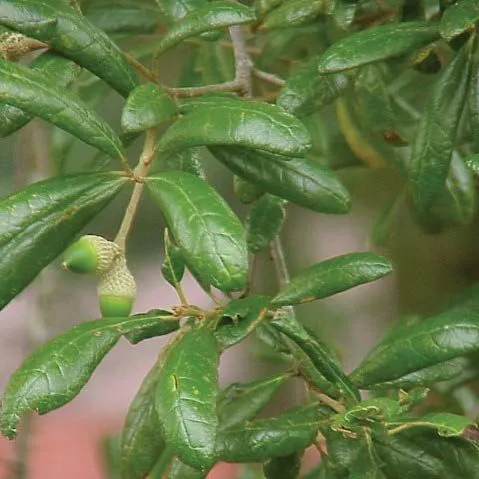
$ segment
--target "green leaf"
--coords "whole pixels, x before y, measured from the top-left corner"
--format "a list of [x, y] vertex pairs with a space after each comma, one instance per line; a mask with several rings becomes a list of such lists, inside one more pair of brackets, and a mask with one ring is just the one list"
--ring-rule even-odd
[[280, 232], [284, 222], [286, 213], [284, 205], [284, 200], [274, 196], [266, 194], [261, 197], [252, 207], [246, 221], [246, 237], [248, 249], [251, 253], [257, 253], [265, 249], [268, 245]]
[[233, 188], [236, 195], [243, 204], [248, 204], [252, 203], [260, 198], [264, 194], [264, 190], [261, 186], [247, 181], [238, 176], [234, 175]]
[[218, 344], [212, 332], [204, 328], [186, 331], [170, 345], [162, 358], [162, 365], [157, 387], [156, 407], [165, 441], [172, 450], [179, 455], [181, 460], [192, 467], [202, 470], [210, 468], [216, 460], [214, 447], [218, 424], [216, 405], [218, 394], [218, 373], [219, 353]]
[[[42, 75], [45, 75], [53, 80], [55, 84], [61, 87], [66, 87], [75, 79], [80, 71], [79, 67], [74, 63], [69, 60], [54, 53], [46, 52], [35, 59], [31, 65], [32, 69], [40, 71]], [[0, 104], [0, 137], [5, 137], [13, 133], [27, 124], [31, 120], [31, 116], [22, 110], [7, 104]]]
[[392, 100], [387, 88], [387, 82], [389, 79], [388, 71], [377, 64], [365, 65], [356, 77], [354, 83], [355, 96], [357, 97], [357, 109], [362, 123], [368, 129], [377, 134], [381, 134], [383, 138], [386, 133], [392, 131], [396, 131], [396, 123], [392, 107]]
[[130, 479], [142, 479], [149, 474], [165, 449], [165, 444], [162, 436], [159, 432], [159, 421], [155, 407], [155, 397], [160, 368], [156, 363], [143, 381], [130, 406], [127, 414], [122, 434], [120, 464], [122, 477]]
[[457, 129], [465, 100], [470, 71], [469, 50], [466, 45], [456, 55], [450, 63], [443, 71], [439, 79], [432, 89], [425, 111], [421, 117], [411, 151], [411, 157], [408, 165], [409, 175], [414, 202], [419, 212], [426, 212], [435, 200], [444, 192], [445, 184], [449, 170]]
[[54, 49], [90, 71], [102, 79], [121, 94], [126, 97], [138, 83], [135, 73], [123, 54], [107, 35], [102, 30], [98, 28], [67, 2], [61, 1], [29, 0], [27, 4], [22, 0], [0, 0], [0, 24], [36, 39], [47, 43]]
[[[307, 353], [289, 335], [281, 337], [284, 344], [284, 348], [292, 355], [296, 362], [296, 366], [301, 376], [307, 383], [311, 387], [316, 390], [324, 393], [337, 400], [341, 395], [339, 388], [328, 380], [321, 371], [324, 371], [324, 366], [317, 368], [310, 357], [309, 353], [323, 364], [317, 352], [313, 352], [312, 347]], [[271, 324], [264, 324], [265, 328], [278, 332]], [[303, 333], [305, 339], [307, 332], [300, 327], [297, 334]], [[281, 344], [276, 349], [284, 350]], [[297, 335], [294, 337], [297, 339]]]
[[288, 79], [285, 86], [281, 90], [277, 98], [276, 104], [290, 113], [299, 116], [308, 116], [334, 100], [348, 87], [348, 78], [342, 73], [326, 75], [318, 75], [317, 70], [317, 64], [320, 57], [312, 57], [305, 65], [294, 71]]
[[23, 414], [35, 411], [42, 415], [71, 401], [79, 393], [103, 358], [115, 345], [122, 335], [151, 326], [156, 322], [156, 318], [131, 317], [129, 318], [107, 318], [83, 323], [47, 342], [38, 349], [12, 374], [3, 394], [0, 415], [0, 427], [2, 434], [11, 439], [16, 436], [18, 423]]
[[161, 164], [162, 170], [177, 170], [192, 174], [200, 178], [207, 179], [202, 166], [202, 161], [201, 147], [195, 147], [176, 152], [166, 157], [162, 157], [158, 160]]
[[94, 173], [68, 176], [46, 180], [32, 185], [0, 200], [0, 309], [23, 290], [36, 276], [40, 271], [66, 249], [77, 233], [109, 203], [127, 181], [126, 177], [111, 173]]
[[185, 266], [180, 249], [175, 245], [171, 243], [167, 229], [165, 229], [164, 240], [164, 259], [161, 271], [163, 276], [168, 283], [175, 288], [180, 284], [184, 273]]
[[125, 132], [140, 132], [157, 126], [162, 123], [169, 121], [177, 110], [176, 104], [163, 87], [152, 83], [148, 83], [140, 85], [133, 90], [129, 96], [123, 110], [121, 120], [121, 126]]
[[126, 1], [124, 0], [118, 1], [103, 0], [88, 4], [84, 12], [85, 16], [97, 27], [102, 30], [109, 33], [136, 33], [141, 34], [153, 32], [158, 25], [161, 17], [157, 8], [146, 3], [135, 1]]
[[263, 471], [266, 479], [276, 479], [280, 477], [283, 479], [297, 479], [301, 468], [301, 461], [304, 451], [299, 451], [286, 456], [274, 458], [267, 461], [263, 466]]
[[126, 339], [132, 344], [136, 344], [144, 340], [154, 337], [166, 335], [178, 330], [180, 326], [178, 318], [174, 316], [172, 312], [159, 309], [153, 309], [145, 313], [143, 313], [132, 315], [131, 318], [141, 318], [155, 320], [151, 327], [133, 331], [131, 333], [125, 334]]
[[246, 286], [248, 265], [247, 251], [242, 224], [226, 203], [208, 183], [193, 175], [177, 171], [159, 173], [146, 179], [146, 185], [159, 204], [177, 244], [180, 248], [186, 264], [195, 277], [205, 286], [214, 286], [224, 292], [242, 289]]
[[471, 419], [446, 412], [440, 412], [438, 413], [431, 413], [419, 418], [408, 418], [398, 421], [392, 421], [387, 423], [387, 427], [390, 429], [396, 429], [400, 430], [409, 429], [414, 427], [429, 428], [436, 430], [439, 435], [445, 437], [453, 437], [462, 435], [466, 428], [475, 424]]
[[329, 0], [289, 0], [270, 12], [262, 23], [261, 28], [266, 30], [275, 29], [286, 28], [301, 26], [305, 24], [311, 23], [322, 13], [326, 13], [326, 8]]
[[252, 152], [245, 149], [217, 147], [210, 148], [213, 155], [234, 173], [246, 180], [261, 186], [270, 193], [309, 209], [319, 212], [337, 214], [347, 213], [351, 207], [351, 199], [348, 192], [333, 172], [318, 161], [308, 158], [295, 158], [288, 161], [282, 161], [280, 157], [265, 154], [257, 151]]
[[279, 457], [291, 454], [306, 447], [314, 441], [318, 429], [321, 416], [317, 403], [311, 405], [295, 407], [274, 418], [254, 420], [220, 431], [217, 438], [217, 454], [219, 459], [229, 462], [261, 462], [273, 457]]
[[[278, 310], [270, 324], [297, 344], [308, 356], [316, 369], [334, 386], [339, 389], [346, 402], [350, 404], [355, 404], [360, 398], [358, 391], [341, 369], [330, 350], [326, 346], [310, 335], [306, 329], [290, 314], [282, 310]], [[335, 388], [327, 387], [328, 394], [335, 395]], [[320, 385], [326, 383], [322, 379]]]
[[175, 23], [172, 27], [162, 38], [157, 47], [157, 55], [164, 52], [188, 38], [213, 29], [219, 29], [234, 25], [248, 23], [255, 20], [255, 15], [253, 10], [243, 5], [220, 1], [215, 1], [214, 3], [202, 5], [187, 14], [179, 21]]
[[[231, 300], [222, 311], [218, 313], [219, 319], [223, 318], [223, 322], [221, 322], [214, 333], [222, 351], [241, 341], [251, 333], [259, 323], [263, 320], [269, 304], [271, 300], [270, 296], [252, 295], [245, 298]], [[228, 322], [224, 322], [224, 318], [228, 318]]]
[[469, 354], [478, 350], [479, 340], [479, 303], [477, 291], [473, 289], [470, 297], [441, 314], [427, 318], [399, 331], [392, 337], [387, 337], [376, 346], [367, 356], [356, 370], [351, 374], [350, 379], [361, 388], [367, 388], [371, 385], [399, 378], [408, 374], [451, 359]]
[[375, 440], [375, 446], [379, 456], [385, 464], [385, 469], [388, 473], [388, 479], [429, 479], [462, 478], [475, 479], [479, 478], [479, 470], [477, 466], [479, 459], [479, 450], [474, 443], [458, 438], [441, 438], [434, 432], [406, 431], [389, 437], [385, 440]]
[[170, 465], [166, 479], [206, 479], [207, 473], [203, 472], [192, 467], [182, 462], [178, 457], [174, 457]]
[[178, 0], [155, 0], [158, 7], [166, 23], [169, 25], [173, 24], [184, 17], [189, 13], [200, 7], [205, 5], [207, 2], [204, 0], [183, 0], [179, 3]]
[[16, 107], [33, 116], [37, 116], [65, 130], [89, 144], [113, 157], [122, 156], [123, 148], [120, 140], [108, 124], [95, 113], [83, 104], [78, 97], [65, 89], [45, 81], [45, 74], [41, 71], [36, 71], [8, 61], [0, 60], [0, 101]]
[[318, 70], [320, 74], [331, 73], [351, 69], [363, 65], [403, 55], [413, 50], [433, 42], [439, 37], [439, 31], [437, 25], [414, 22], [393, 23], [377, 26], [348, 36], [334, 43], [321, 57], [318, 63]]
[[465, 360], [462, 358], [456, 358], [451, 360], [433, 365], [405, 375], [397, 379], [392, 380], [370, 385], [369, 388], [376, 390], [401, 389], [408, 389], [416, 387], [430, 385], [439, 382], [449, 380], [456, 378], [462, 373], [465, 368]]
[[479, 6], [476, 0], [462, 0], [462, 1], [452, 5], [448, 8], [447, 8], [442, 17], [440, 25], [440, 30], [441, 36], [448, 40], [450, 40], [466, 31], [475, 29], [476, 23], [479, 19]]
[[308, 302], [323, 298], [378, 279], [392, 273], [392, 265], [386, 258], [369, 252], [351, 253], [329, 259], [308, 268], [292, 279], [282, 291], [273, 299], [272, 304], [276, 306], [290, 305]]
[[282, 155], [283, 159], [295, 156], [303, 156], [311, 147], [310, 138], [306, 129], [300, 121], [292, 115], [273, 105], [245, 100], [237, 99], [230, 99], [226, 97], [219, 102], [196, 107], [175, 122], [165, 133], [156, 145], [156, 150], [165, 155], [171, 154], [175, 151], [195, 146], [203, 146], [228, 145], [266, 151]]
[[269, 402], [275, 394], [285, 383], [292, 375], [292, 373], [283, 373], [245, 383], [234, 383], [230, 385], [221, 392], [218, 403], [219, 429], [227, 429], [242, 424], [246, 421], [252, 420]]
[[471, 154], [464, 159], [464, 162], [466, 166], [475, 176], [479, 176], [479, 154]]

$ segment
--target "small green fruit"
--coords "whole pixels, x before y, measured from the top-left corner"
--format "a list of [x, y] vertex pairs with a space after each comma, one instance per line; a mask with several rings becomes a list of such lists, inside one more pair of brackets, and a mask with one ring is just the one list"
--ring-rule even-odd
[[115, 259], [122, 255], [122, 249], [115, 243], [107, 240], [101, 236], [89, 235], [83, 236], [66, 250], [63, 265], [65, 268], [77, 273], [94, 273], [100, 275], [108, 271], [112, 266]]
[[112, 267], [100, 280], [98, 287], [98, 293], [100, 309], [103, 317], [124, 317], [130, 315], [136, 296], [136, 286], [135, 281], [126, 264], [126, 260], [124, 256], [120, 256], [115, 261]]

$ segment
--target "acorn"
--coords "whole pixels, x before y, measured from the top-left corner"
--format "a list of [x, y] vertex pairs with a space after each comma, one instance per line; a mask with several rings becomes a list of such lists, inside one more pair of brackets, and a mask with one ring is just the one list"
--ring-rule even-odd
[[121, 247], [115, 243], [108, 240], [100, 236], [92, 235], [83, 236], [66, 250], [64, 258], [63, 266], [70, 271], [83, 274], [88, 273], [93, 273], [98, 275], [102, 275], [112, 268], [114, 261], [123, 254]]
[[101, 278], [97, 289], [100, 309], [103, 317], [125, 317], [130, 315], [136, 296], [136, 284], [134, 279], [127, 266], [125, 257], [122, 255], [115, 260], [111, 268]]

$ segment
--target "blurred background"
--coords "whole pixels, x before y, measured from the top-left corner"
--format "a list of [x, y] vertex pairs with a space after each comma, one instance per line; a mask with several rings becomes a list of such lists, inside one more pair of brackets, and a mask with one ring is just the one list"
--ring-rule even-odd
[[[299, 319], [334, 348], [349, 373], [399, 316], [412, 314], [427, 315], [436, 312], [454, 294], [478, 279], [478, 225], [452, 227], [437, 235], [426, 235], [414, 222], [405, 203], [400, 203], [388, 241], [381, 248], [373, 246], [370, 240], [372, 228], [386, 205], [397, 197], [404, 185], [400, 174], [390, 167], [370, 168], [355, 148], [349, 144], [337, 123], [335, 106], [330, 106], [305, 120], [315, 139], [315, 155], [334, 168], [353, 196], [353, 208], [349, 214], [338, 216], [318, 214], [290, 204], [282, 236], [292, 277], [306, 267], [329, 257], [355, 251], [373, 250], [385, 254], [393, 261], [396, 270], [392, 276], [318, 302], [297, 307]], [[12, 443], [0, 438], [0, 478], [24, 477], [15, 472], [17, 458], [28, 450], [28, 479], [97, 479], [110, 477], [104, 468], [108, 457], [105, 438], [114, 437], [120, 432], [127, 409], [141, 382], [165, 344], [165, 338], [155, 338], [133, 346], [123, 339], [102, 362], [85, 388], [70, 404], [43, 417], [31, 417], [26, 426], [30, 432]], [[59, 259], [43, 271], [31, 285], [0, 313], [0, 389], [29, 352], [47, 339], [83, 321], [99, 318], [95, 279], [77, 276], [62, 270]], [[0, 141], [0, 194], [6, 195], [27, 184], [52, 175], [80, 171], [90, 166], [96, 152], [89, 147], [72, 141], [71, 136], [35, 119], [17, 134]], [[145, 312], [153, 308], [170, 308], [178, 303], [175, 292], [163, 279], [160, 273], [164, 222], [154, 202], [144, 195], [128, 245], [128, 262], [138, 284], [138, 296], [133, 313]], [[162, 83], [178, 86], [213, 83], [231, 79], [233, 65], [230, 51], [209, 41], [177, 48], [163, 56], [159, 68]], [[221, 359], [221, 385], [252, 379], [286, 368], [266, 345], [253, 336], [244, 343], [227, 351]], [[122, 99], [91, 76], [82, 75], [76, 86], [77, 92], [119, 130]], [[279, 54], [305, 58], [323, 48], [321, 42], [314, 43], [310, 39], [322, 36], [315, 24], [296, 42], [284, 32], [279, 36], [264, 40], [264, 45]], [[241, 218], [246, 218], [248, 208], [233, 195], [233, 175], [203, 152], [202, 163], [208, 179], [223, 195]], [[117, 197], [84, 232], [114, 238], [130, 194], [127, 190]], [[274, 293], [277, 288], [275, 273], [269, 253], [259, 255], [254, 285], [254, 292]], [[292, 380], [265, 414], [277, 412], [301, 400], [304, 392]], [[183, 285], [190, 302], [207, 308], [211, 302], [191, 277], [186, 276]], [[118, 36], [118, 41], [138, 58], [148, 57], [149, 39], [139, 36], [133, 41]], [[264, 60], [261, 67], [286, 76], [295, 66]], [[230, 466], [222, 465], [210, 477], [233, 478]], [[134, 144], [129, 151], [130, 163], [136, 164], [140, 145]], [[414, 72], [424, 84], [421, 88], [427, 91], [431, 80]], [[270, 93], [259, 88], [266, 99]], [[154, 168], [166, 167], [158, 161]], [[119, 165], [104, 165], [119, 170]]]

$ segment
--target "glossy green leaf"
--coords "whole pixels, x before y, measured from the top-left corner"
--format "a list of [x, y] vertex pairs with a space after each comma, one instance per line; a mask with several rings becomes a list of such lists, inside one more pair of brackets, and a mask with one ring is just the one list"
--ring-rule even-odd
[[45, 81], [44, 72], [32, 70], [26, 67], [6, 61], [0, 59], [0, 101], [16, 107], [33, 116], [37, 116], [67, 131], [73, 135], [113, 157], [121, 156], [123, 149], [121, 142], [110, 126], [93, 111], [84, 105], [75, 95], [60, 87]]
[[30, 0], [26, 3], [22, 0], [0, 0], [0, 24], [47, 43], [54, 49], [90, 71], [102, 79], [124, 96], [126, 97], [138, 83], [135, 73], [123, 54], [110, 38], [67, 2], [60, 1]]
[[176, 104], [163, 87], [152, 83], [146, 83], [138, 86], [131, 92], [123, 109], [121, 120], [121, 126], [125, 132], [140, 132], [157, 126], [162, 123], [169, 121], [177, 110]]
[[174, 457], [170, 465], [166, 479], [206, 479], [207, 473], [203, 472], [192, 467], [182, 462], [178, 457]]
[[276, 479], [280, 477], [283, 479], [297, 479], [300, 472], [302, 456], [304, 451], [300, 451], [289, 455], [272, 459], [266, 462], [263, 466], [263, 471], [266, 479]]
[[175, 23], [184, 17], [189, 13], [200, 7], [205, 5], [207, 3], [206, 0], [182, 0], [180, 3], [176, 0], [155, 0], [161, 14], [167, 24], [170, 25]]
[[222, 351], [241, 341], [251, 333], [259, 323], [263, 320], [269, 304], [271, 300], [270, 296], [252, 295], [241, 299], [232, 299], [220, 313], [219, 311], [219, 317], [223, 319], [214, 333]]
[[443, 71], [439, 79], [432, 90], [424, 113], [421, 117], [411, 151], [411, 157], [408, 165], [409, 175], [414, 202], [417, 208], [421, 213], [427, 211], [435, 200], [443, 193], [447, 176], [449, 171], [456, 133], [465, 100], [470, 70], [469, 51], [466, 44], [456, 55], [450, 63]]
[[470, 225], [474, 220], [476, 216], [477, 206], [477, 200], [475, 180], [473, 175], [457, 152], [453, 151], [449, 173], [446, 182], [446, 189], [445, 194], [441, 196], [432, 209], [433, 214], [437, 210], [437, 215], [443, 218], [447, 224], [462, 225]]
[[162, 53], [188, 38], [210, 30], [224, 28], [233, 25], [248, 23], [255, 20], [255, 15], [253, 10], [243, 5], [239, 4], [221, 1], [215, 1], [214, 3], [203, 5], [192, 11], [186, 15], [179, 21], [175, 23], [172, 27], [162, 38], [157, 47], [157, 54]]
[[281, 90], [277, 98], [276, 104], [292, 114], [299, 116], [308, 116], [334, 100], [348, 87], [348, 79], [343, 73], [339, 73], [326, 75], [318, 75], [317, 69], [318, 57], [314, 57], [309, 60], [307, 64], [294, 71], [288, 79], [285, 86]]
[[130, 406], [127, 414], [122, 434], [120, 462], [121, 473], [123, 478], [132, 479], [142, 479], [149, 474], [165, 449], [165, 444], [162, 436], [159, 432], [159, 422], [155, 407], [155, 401], [156, 389], [159, 376], [159, 365], [155, 364], [143, 381]]
[[79, 393], [103, 358], [115, 345], [122, 335], [141, 329], [150, 327], [156, 322], [156, 318], [131, 317], [129, 318], [107, 318], [83, 323], [47, 342], [34, 352], [11, 376], [3, 394], [0, 416], [0, 427], [2, 434], [9, 438], [16, 437], [18, 423], [22, 415], [28, 412], [37, 412], [42, 415], [71, 401]]
[[246, 221], [246, 237], [248, 249], [251, 253], [257, 253], [265, 249], [268, 245], [280, 232], [284, 222], [286, 213], [284, 205], [284, 200], [274, 196], [266, 194], [261, 197], [252, 207]]
[[164, 242], [164, 258], [161, 270], [163, 276], [167, 282], [175, 288], [180, 284], [184, 273], [185, 266], [181, 252], [179, 248], [171, 242], [167, 229], [165, 229]]
[[249, 182], [240, 177], [235, 175], [233, 182], [233, 188], [236, 195], [243, 204], [248, 204], [252, 203], [260, 198], [264, 193], [264, 189], [260, 185]]
[[[297, 344], [311, 360], [314, 366], [327, 381], [331, 382], [334, 387], [327, 387], [328, 393], [336, 397], [335, 389], [339, 389], [346, 402], [350, 404], [355, 404], [360, 398], [358, 390], [342, 371], [328, 347], [315, 338], [311, 336], [305, 328], [290, 314], [286, 311], [278, 310], [270, 324]], [[326, 391], [325, 381], [321, 377], [319, 385]]]
[[397, 389], [407, 389], [434, 384], [434, 383], [453, 379], [458, 377], [463, 371], [465, 367], [465, 360], [462, 358], [456, 358], [451, 360], [433, 365], [413, 372], [394, 380], [374, 384], [369, 386], [370, 389], [378, 390]]
[[0, 200], [0, 308], [2, 308], [31, 282], [41, 270], [58, 256], [70, 243], [83, 227], [109, 203], [127, 181], [125, 177], [112, 173], [96, 173], [69, 176], [51, 179], [34, 184]]
[[334, 43], [321, 57], [318, 63], [318, 71], [322, 74], [331, 73], [351, 69], [363, 65], [403, 55], [413, 50], [433, 42], [439, 37], [439, 30], [437, 25], [417, 22], [406, 22], [401, 24], [393, 23], [377, 26], [348, 36]]
[[354, 84], [355, 95], [357, 98], [357, 108], [361, 122], [375, 133], [379, 133], [383, 136], [390, 131], [396, 131], [396, 120], [393, 112], [392, 99], [387, 89], [387, 82], [389, 78], [388, 71], [380, 65], [374, 64], [363, 66], [355, 79]]
[[467, 156], [464, 160], [464, 162], [466, 166], [475, 176], [479, 176], [479, 154], [474, 154]]
[[386, 258], [369, 252], [351, 253], [329, 259], [308, 268], [292, 279], [284, 289], [273, 299], [272, 304], [279, 306], [297, 304], [317, 300], [384, 277], [392, 272], [392, 265]]
[[132, 344], [136, 344], [144, 340], [155, 337], [166, 335], [178, 330], [180, 326], [178, 317], [174, 317], [173, 312], [159, 309], [153, 309], [145, 313], [143, 313], [132, 315], [131, 318], [141, 318], [155, 320], [151, 327], [133, 331], [131, 333], [125, 334], [126, 339]]
[[[296, 362], [296, 366], [301, 376], [311, 388], [326, 394], [333, 398], [338, 399], [341, 395], [339, 387], [327, 379], [321, 371], [324, 371], [324, 366], [318, 369], [308, 353], [314, 354], [312, 356], [317, 356], [316, 360], [320, 359], [318, 354], [311, 349], [306, 353], [301, 346], [299, 346], [295, 340], [291, 339], [291, 336], [283, 336], [282, 341], [286, 349], [292, 356]], [[275, 331], [274, 327], [267, 323], [265, 327], [273, 329]], [[301, 327], [297, 334], [302, 333]], [[282, 349], [281, 345], [278, 347]]]
[[[59, 87], [67, 87], [77, 76], [80, 70], [78, 66], [69, 60], [54, 53], [46, 52], [35, 59], [31, 64], [31, 68], [40, 71], [42, 75], [46, 75], [52, 79]], [[8, 136], [24, 126], [31, 120], [31, 116], [22, 110], [13, 106], [6, 104], [0, 104], [0, 137]]]
[[216, 460], [214, 447], [218, 424], [216, 405], [218, 394], [218, 370], [219, 354], [218, 343], [210, 330], [204, 328], [186, 331], [171, 344], [162, 358], [162, 365], [157, 387], [156, 407], [165, 440], [174, 453], [179, 454], [181, 460], [191, 466], [202, 470], [210, 468]]
[[192, 174], [206, 180], [206, 176], [202, 166], [202, 160], [201, 147], [196, 147], [179, 151], [172, 154], [165, 158], [160, 156], [158, 160], [160, 162], [162, 170], [177, 170]]
[[229, 462], [257, 462], [264, 461], [272, 457], [279, 457], [291, 454], [306, 447], [314, 441], [319, 426], [318, 422], [321, 417], [317, 403], [311, 405], [295, 407], [274, 418], [254, 420], [220, 431], [217, 438], [217, 454], [219, 459]]
[[295, 158], [286, 162], [273, 155], [266, 155], [257, 151], [253, 152], [245, 149], [217, 147], [210, 148], [213, 155], [233, 172], [244, 179], [260, 185], [270, 193], [317, 212], [336, 214], [347, 213], [351, 207], [351, 199], [348, 192], [333, 172], [318, 161], [308, 158]]
[[84, 11], [85, 16], [96, 26], [102, 30], [109, 33], [137, 33], [142, 34], [154, 31], [158, 25], [161, 17], [157, 8], [147, 3], [137, 1], [119, 0], [112, 1], [108, 0], [103, 0], [90, 3]]
[[462, 435], [467, 427], [474, 425], [474, 421], [468, 418], [446, 412], [440, 412], [438, 413], [431, 413], [418, 418], [407, 418], [397, 421], [392, 421], [387, 423], [388, 428], [393, 429], [399, 428], [401, 429], [408, 429], [417, 427], [426, 428], [430, 428], [436, 430], [439, 435], [445, 437], [454, 437]]
[[388, 479], [429, 479], [462, 478], [475, 479], [479, 478], [479, 470], [477, 466], [479, 459], [479, 450], [474, 443], [458, 438], [440, 438], [436, 433], [430, 432], [407, 431], [395, 435], [385, 440], [375, 440], [375, 448], [384, 464], [388, 474]]
[[156, 149], [164, 155], [168, 155], [175, 151], [196, 146], [230, 145], [271, 152], [281, 155], [286, 159], [293, 156], [302, 157], [311, 148], [310, 138], [306, 129], [298, 119], [274, 105], [238, 99], [225, 99], [215, 104], [210, 104], [195, 108], [174, 123], [165, 133], [157, 144]]
[[479, 20], [479, 6], [476, 0], [462, 0], [446, 9], [442, 17], [440, 25], [440, 33], [446, 40], [450, 40], [468, 30], [474, 30], [476, 22]]
[[242, 424], [246, 421], [252, 420], [269, 402], [275, 394], [285, 383], [292, 375], [291, 373], [283, 373], [245, 383], [234, 383], [230, 385], [221, 392], [218, 404], [219, 428], [225, 429]]
[[248, 265], [246, 244], [242, 224], [226, 203], [210, 185], [194, 175], [177, 171], [159, 173], [146, 179], [146, 185], [159, 204], [175, 240], [181, 251], [186, 264], [195, 277], [205, 286], [214, 286], [225, 292], [242, 289], [246, 286]]
[[102, 439], [101, 443], [102, 463], [105, 471], [109, 479], [121, 479], [120, 472], [120, 447], [121, 437], [117, 434], [112, 435], [108, 435]]
[[268, 14], [262, 23], [261, 28], [265, 30], [295, 27], [313, 22], [321, 13], [326, 13], [326, 8], [329, 0], [288, 0], [282, 4]]
[[479, 302], [477, 294], [474, 289], [470, 297], [443, 313], [423, 320], [399, 331], [392, 337], [387, 337], [374, 348], [350, 377], [359, 387], [366, 388], [371, 385], [399, 378], [405, 375], [451, 359], [469, 354], [478, 350], [479, 338]]

